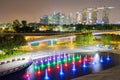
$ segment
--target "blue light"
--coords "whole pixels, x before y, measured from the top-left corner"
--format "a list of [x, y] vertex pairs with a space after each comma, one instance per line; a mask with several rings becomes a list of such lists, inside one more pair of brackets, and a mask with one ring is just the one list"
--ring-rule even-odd
[[100, 59], [100, 62], [103, 63], [103, 59]]
[[95, 63], [96, 62], [92, 62], [93, 66]]
[[45, 78], [43, 79], [48, 80], [49, 78], [48, 73], [46, 68], [45, 73]]
[[109, 61], [111, 60], [109, 56], [107, 56], [106, 60]]
[[84, 69], [85, 68], [87, 67], [85, 61], [83, 64]]
[[62, 65], [61, 63], [60, 68], [60, 75], [64, 75]]
[[76, 68], [74, 63], [73, 66], [72, 71], [76, 71]]
[[104, 62], [102, 56], [100, 59], [100, 63], [103, 63]]

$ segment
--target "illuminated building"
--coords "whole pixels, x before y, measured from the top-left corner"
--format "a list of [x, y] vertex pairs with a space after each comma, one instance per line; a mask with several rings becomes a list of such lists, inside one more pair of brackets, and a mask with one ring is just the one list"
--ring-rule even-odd
[[82, 18], [82, 16], [80, 12], [77, 12], [76, 15], [76, 24], [81, 24]]
[[82, 12], [82, 24], [86, 24], [87, 20], [87, 9], [84, 9]]

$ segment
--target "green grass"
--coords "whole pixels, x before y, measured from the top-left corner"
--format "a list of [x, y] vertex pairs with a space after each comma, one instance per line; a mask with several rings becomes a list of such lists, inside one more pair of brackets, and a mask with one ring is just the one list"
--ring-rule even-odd
[[28, 51], [18, 50], [14, 50], [16, 51], [13, 51], [13, 54], [0, 54], [0, 60], [13, 57], [19, 55], [24, 54], [30, 52]]

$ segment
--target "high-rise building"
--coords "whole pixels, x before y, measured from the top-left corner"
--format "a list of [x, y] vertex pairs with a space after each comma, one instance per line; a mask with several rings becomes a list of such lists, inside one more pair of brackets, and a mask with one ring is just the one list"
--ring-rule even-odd
[[92, 14], [93, 8], [87, 8], [87, 17], [86, 24], [92, 24]]
[[97, 24], [98, 22], [97, 23], [98, 20], [97, 15], [98, 17], [98, 13], [97, 9], [94, 9], [92, 12], [92, 24]]
[[86, 24], [87, 22], [87, 9], [83, 9], [82, 12], [82, 24]]
[[72, 13], [69, 13], [66, 18], [66, 24], [70, 25], [68, 24], [74, 24], [74, 21]]
[[76, 21], [75, 19], [76, 24], [81, 24], [82, 22], [81, 23], [82, 19], [82, 16], [80, 12], [77, 12], [76, 15]]
[[48, 16], [44, 16], [44, 17], [40, 19], [40, 23], [43, 24], [48, 24]]
[[53, 24], [59, 24], [60, 22], [60, 12], [54, 12], [52, 16]]
[[105, 7], [104, 6], [102, 17], [102, 22], [104, 22], [104, 24], [108, 24], [109, 22], [109, 9]]
[[105, 6], [103, 7], [99, 7], [96, 9], [101, 10], [102, 10], [102, 15], [101, 24], [109, 24], [109, 13], [110, 9], [115, 8], [113, 7], [109, 7]]
[[62, 25], [66, 24], [66, 18], [65, 14], [61, 14], [60, 17], [60, 23], [58, 24]]

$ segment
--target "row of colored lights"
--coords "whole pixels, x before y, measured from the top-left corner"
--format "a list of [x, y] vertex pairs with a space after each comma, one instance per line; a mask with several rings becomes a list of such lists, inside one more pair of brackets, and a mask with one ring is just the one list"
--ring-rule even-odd
[[[77, 61], [81, 64], [84, 62], [88, 63], [89, 62], [93, 61], [93, 57], [91, 55], [88, 59], [88, 56], [85, 56], [83, 59], [83, 61], [80, 55], [75, 56], [74, 54], [71, 58], [71, 56], [61, 58], [57, 57], [57, 59], [52, 58], [54, 59], [51, 61], [50, 62], [49, 58], [45, 59], [46, 61], [45, 63], [41, 58], [39, 65], [37, 61], [36, 61], [35, 65], [35, 69], [37, 69], [37, 66], [41, 65], [39, 66], [42, 68], [46, 67], [44, 66], [48, 67], [52, 65], [53, 63], [54, 67], [57, 63], [57, 65], [65, 63], [65, 66], [67, 66], [67, 61], [69, 64], [72, 60], [72, 64], [75, 64], [75, 61]], [[101, 64], [102, 63], [104, 62], [102, 56], [100, 59]], [[108, 62], [110, 59], [110, 58], [108, 55], [106, 59]], [[93, 63], [94, 65], [94, 62]]]
[[[93, 57], [91, 56], [88, 58], [86, 55], [83, 59], [83, 61], [80, 55], [75, 56], [74, 54], [71, 58], [71, 56], [65, 57], [61, 58], [63, 57], [59, 58], [58, 56], [58, 59], [54, 59], [53, 57], [52, 64], [56, 65], [56, 68], [59, 69], [60, 69], [61, 64], [63, 64], [62, 62], [64, 62], [64, 65], [66, 67], [68, 67], [68, 62], [70, 61], [71, 62], [72, 60], [73, 68], [72, 70], [74, 71], [75, 69], [76, 71], [75, 67], [76, 59], [81, 65], [83, 62], [83, 67], [86, 67], [86, 63], [91, 62], [93, 63], [91, 64], [94, 64], [93, 59]], [[36, 72], [38, 76], [39, 75], [41, 74], [41, 70], [39, 69], [41, 68], [39, 67], [44, 68], [46, 64], [46, 68], [48, 69], [46, 69], [49, 73], [51, 70], [51, 66], [50, 68], [51, 62], [49, 60], [49, 58], [43, 60], [48, 60], [45, 62], [43, 61], [40, 63], [40, 67], [38, 65], [37, 67], [38, 63], [37, 62], [34, 66], [34, 69], [38, 71]], [[104, 60], [101, 56], [100, 61], [102, 64], [104, 61]], [[106, 59], [108, 61], [110, 61], [111, 60], [109, 56], [107, 56]], [[27, 77], [31, 76], [27, 73], [26, 76]], [[44, 62], [44, 63], [43, 64], [43, 62]]]

